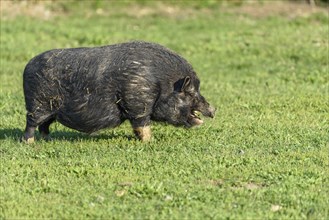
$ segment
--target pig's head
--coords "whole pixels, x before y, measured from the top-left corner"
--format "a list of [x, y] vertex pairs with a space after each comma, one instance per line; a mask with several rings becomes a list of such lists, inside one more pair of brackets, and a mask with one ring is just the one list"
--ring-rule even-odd
[[175, 82], [171, 93], [167, 96], [165, 100], [161, 100], [155, 107], [154, 118], [155, 118], [161, 121], [166, 121], [169, 123], [176, 125], [182, 125], [188, 127], [196, 126], [202, 124], [201, 114], [204, 116], [213, 118], [215, 114], [215, 108], [211, 107], [209, 104], [201, 94], [199, 90], [200, 86], [200, 82], [198, 78], [193, 76], [187, 76]]

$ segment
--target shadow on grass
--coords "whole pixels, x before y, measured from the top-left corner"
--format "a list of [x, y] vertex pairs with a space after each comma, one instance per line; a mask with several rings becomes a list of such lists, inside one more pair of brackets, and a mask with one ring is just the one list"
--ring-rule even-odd
[[[55, 131], [50, 133], [50, 137], [52, 141], [60, 140], [72, 141], [91, 140], [98, 141], [96, 140], [120, 139], [124, 138], [130, 140], [135, 138], [131, 135], [129, 135], [122, 133], [117, 133], [113, 132], [108, 134], [102, 134], [104, 133], [98, 134], [87, 134], [74, 131]], [[15, 128], [11, 129], [0, 129], [0, 140], [11, 139], [19, 142], [23, 134], [23, 130]], [[35, 135], [37, 140], [38, 140], [42, 139], [38, 132], [37, 131]]]

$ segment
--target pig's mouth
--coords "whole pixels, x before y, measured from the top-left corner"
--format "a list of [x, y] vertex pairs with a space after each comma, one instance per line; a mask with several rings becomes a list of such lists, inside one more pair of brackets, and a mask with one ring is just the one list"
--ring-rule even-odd
[[197, 126], [203, 124], [203, 120], [200, 118], [201, 114], [202, 113], [196, 110], [192, 110], [189, 116], [188, 117], [187, 122], [189, 126]]

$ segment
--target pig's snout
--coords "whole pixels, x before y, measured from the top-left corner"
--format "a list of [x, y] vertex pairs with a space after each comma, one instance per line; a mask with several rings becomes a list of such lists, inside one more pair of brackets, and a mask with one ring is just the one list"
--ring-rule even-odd
[[204, 116], [214, 118], [216, 110], [214, 107], [210, 106], [207, 108], [206, 108], [202, 111], [201, 112]]
[[214, 107], [210, 106], [207, 110], [207, 114], [208, 113], [206, 116], [213, 118], [214, 118], [216, 110]]

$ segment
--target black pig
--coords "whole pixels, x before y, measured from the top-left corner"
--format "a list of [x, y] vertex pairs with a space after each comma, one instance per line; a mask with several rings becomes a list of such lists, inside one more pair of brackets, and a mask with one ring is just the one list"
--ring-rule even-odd
[[167, 122], [177, 126], [182, 125], [188, 127], [203, 124], [197, 112], [201, 112], [204, 116], [213, 117], [216, 109], [212, 108], [200, 93], [200, 82], [192, 67], [185, 59], [161, 45], [144, 42], [130, 42], [114, 45], [90, 48], [55, 49], [43, 53], [33, 58], [25, 68], [23, 76], [23, 83], [27, 114], [26, 128], [22, 140], [30, 143], [34, 141], [34, 133], [37, 126], [43, 138], [48, 138], [50, 124], [55, 121], [59, 121], [63, 125], [82, 132], [91, 133], [104, 128], [118, 126], [128, 118], [136, 135], [142, 142], [151, 139], [150, 120]]

